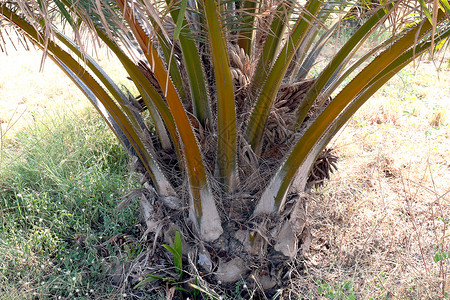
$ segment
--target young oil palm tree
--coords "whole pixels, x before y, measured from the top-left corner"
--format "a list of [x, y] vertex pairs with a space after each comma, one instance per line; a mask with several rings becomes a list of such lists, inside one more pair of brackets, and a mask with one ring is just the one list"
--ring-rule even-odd
[[[306, 219], [306, 203], [302, 194], [308, 187], [320, 183], [335, 166], [335, 158], [325, 146], [362, 104], [396, 73], [424, 52], [431, 51], [446, 40], [450, 32], [449, 16], [450, 6], [448, 0], [439, 0], [429, 4], [424, 1], [333, 2], [310, 0], [305, 3], [292, 0], [243, 0], [225, 1], [203, 0], [168, 0], [164, 2], [149, 0], [44, 0], [28, 1], [0, 0], [1, 33], [15, 31], [41, 49], [75, 82], [101, 114], [133, 159], [147, 189], [141, 200], [149, 232], [154, 232], [153, 240], [157, 242], [159, 231], [174, 227], [183, 233], [187, 244], [197, 252], [195, 262], [209, 272], [216, 271], [221, 281], [235, 281], [249, 271], [256, 274], [250, 262], [257, 262], [268, 270], [276, 267], [279, 256], [292, 257], [306, 248], [311, 238]], [[118, 87], [87, 52], [88, 46], [103, 44], [116, 56], [139, 92], [138, 96]], [[330, 40], [342, 27], [343, 17], [357, 5], [366, 7], [364, 21], [315, 76], [311, 72], [321, 54], [330, 44]], [[361, 56], [355, 56], [369, 37], [376, 34], [383, 30], [390, 35]], [[232, 276], [224, 276], [232, 270], [239, 270]]]

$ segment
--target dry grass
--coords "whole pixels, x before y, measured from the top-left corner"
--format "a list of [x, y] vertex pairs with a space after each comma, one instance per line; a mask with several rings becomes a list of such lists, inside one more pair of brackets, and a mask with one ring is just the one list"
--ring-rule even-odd
[[12, 128], [8, 135], [12, 137], [13, 131], [17, 132], [28, 122], [33, 119], [33, 115], [41, 114], [48, 105], [64, 105], [64, 101], [68, 102], [72, 105], [79, 101], [72, 100], [81, 98], [82, 94], [75, 87], [59, 68], [47, 60], [44, 66], [45, 74], [39, 72], [40, 62], [42, 55], [36, 52], [26, 52], [23, 50], [16, 51], [10, 49], [8, 56], [0, 52], [0, 63], [1, 67], [0, 78], [0, 120], [3, 130], [7, 128]]
[[[11, 138], [18, 132], [37, 119], [39, 115], [45, 114], [45, 107], [58, 108], [64, 108], [71, 107], [71, 110], [77, 111], [82, 110], [89, 105], [83, 94], [73, 83], [50, 59], [46, 59], [41, 73], [42, 52], [36, 50], [26, 51], [18, 45], [16, 51], [12, 45], [7, 44], [8, 54], [0, 52], [0, 117], [1, 135], [3, 139]], [[130, 84], [126, 79], [125, 71], [117, 67], [116, 61], [108, 55], [104, 49], [98, 49], [98, 61], [108, 74], [130, 88]], [[136, 91], [131, 88], [132, 93]]]
[[354, 296], [358, 299], [435, 299], [443, 297], [450, 292], [449, 262], [447, 258], [435, 263], [434, 258], [437, 252], [448, 252], [450, 247], [449, 235], [450, 207], [450, 126], [444, 117], [450, 110], [450, 69], [444, 69], [438, 74], [431, 63], [421, 63], [415, 74], [412, 66], [400, 73], [357, 113], [353, 119], [332, 143], [336, 148], [339, 158], [339, 170], [324, 188], [315, 192], [311, 200], [311, 221], [314, 239], [310, 250], [305, 256], [306, 275], [293, 284], [306, 299], [350, 299]]

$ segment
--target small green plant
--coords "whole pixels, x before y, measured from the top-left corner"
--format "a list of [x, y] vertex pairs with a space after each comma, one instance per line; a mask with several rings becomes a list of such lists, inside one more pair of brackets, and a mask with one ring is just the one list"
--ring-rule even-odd
[[[433, 258], [434, 262], [437, 263], [439, 262], [450, 258], [450, 252], [446, 252], [441, 250], [437, 250]], [[440, 246], [441, 245], [437, 246], [440, 247]]]
[[174, 265], [176, 269], [179, 274], [179, 278], [178, 281], [182, 280], [183, 273], [182, 262], [182, 249], [181, 236], [179, 231], [176, 231], [175, 234], [174, 243], [174, 247], [170, 247], [172, 246], [166, 244], [162, 245], [163, 247], [173, 254], [174, 258]]
[[414, 116], [414, 117], [418, 116], [418, 112], [416, 108], [414, 107], [410, 110], [404, 110], [403, 113], [407, 115], [409, 117]]
[[125, 244], [124, 247], [124, 249], [129, 259], [132, 260], [138, 257], [138, 256], [143, 250], [143, 249], [142, 245], [138, 244], [136, 247], [132, 244]]
[[355, 296], [355, 291], [354, 293], [352, 282], [346, 280], [342, 282], [341, 281], [338, 285], [334, 286], [322, 281], [322, 280], [319, 279], [315, 282], [318, 286], [318, 293], [322, 296], [327, 298], [328, 299], [343, 299], [352, 300], [356, 299]]
[[[444, 247], [443, 243], [440, 243], [434, 247], [438, 250], [435, 253], [434, 257], [433, 255], [433, 261], [436, 263], [441, 262], [450, 258], [450, 251], [444, 251]], [[450, 221], [441, 217], [439, 217], [435, 220], [442, 222], [446, 228], [449, 225]]]
[[182, 252], [182, 243], [180, 231], [176, 231], [175, 234], [173, 247], [166, 244], [161, 245], [173, 255], [175, 269], [179, 276], [178, 278], [168, 277], [161, 276], [152, 274], [146, 274], [149, 276], [134, 287], [135, 289], [140, 287], [148, 283], [152, 282], [156, 280], [160, 280], [175, 286], [178, 291], [191, 295], [194, 299], [198, 299], [201, 292], [205, 294], [213, 299], [218, 299], [217, 296], [210, 293], [199, 286], [197, 278], [194, 278], [194, 283], [189, 285], [193, 288], [192, 292], [182, 287], [183, 281], [183, 275]]
[[235, 288], [234, 295], [235, 293], [235, 298], [240, 300], [243, 299], [242, 294], [244, 291], [248, 291], [248, 287], [246, 282], [243, 280], [241, 280], [235, 283]]
[[160, 280], [171, 284], [175, 286], [178, 291], [190, 293], [185, 289], [181, 286], [182, 282], [183, 275], [182, 254], [182, 248], [181, 235], [179, 231], [176, 231], [175, 234], [173, 247], [167, 244], [161, 245], [168, 251], [173, 254], [174, 260], [174, 266], [179, 276], [178, 278], [167, 277], [151, 274], [146, 275], [150, 276], [143, 280], [134, 287], [135, 289], [140, 287], [148, 283], [152, 282], [156, 280]]

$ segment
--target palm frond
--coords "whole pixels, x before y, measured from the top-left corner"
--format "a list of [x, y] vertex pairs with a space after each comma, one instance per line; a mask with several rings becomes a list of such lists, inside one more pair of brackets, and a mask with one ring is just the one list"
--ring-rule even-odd
[[[375, 59], [356, 76], [330, 103], [319, 115], [304, 133], [300, 139], [296, 142], [287, 158], [282, 164], [273, 178], [271, 182], [264, 192], [256, 209], [254, 214], [268, 213], [282, 208], [286, 199], [287, 192], [298, 169], [302, 166], [309, 168], [317, 157], [318, 153], [326, 144], [329, 140], [324, 135], [338, 118], [345, 109], [363, 90], [368, 88], [371, 84], [371, 80], [386, 69], [399, 57], [410, 49], [414, 50], [418, 40], [420, 41], [428, 34], [432, 27], [431, 23], [426, 19], [411, 29]], [[441, 10], [438, 17], [438, 23], [446, 21], [445, 12], [444, 14]], [[368, 89], [372, 94], [377, 90], [373, 89]], [[306, 175], [302, 180], [306, 183]], [[362, 98], [368, 99], [367, 94]], [[304, 175], [306, 170], [302, 170]]]
[[271, 69], [260, 91], [248, 123], [246, 131], [246, 139], [255, 151], [259, 151], [261, 144], [262, 136], [267, 120], [272, 105], [289, 65], [302, 41], [311, 27], [317, 13], [322, 5], [320, 1], [314, 0], [310, 0], [307, 4], [304, 12], [299, 18], [275, 63]]

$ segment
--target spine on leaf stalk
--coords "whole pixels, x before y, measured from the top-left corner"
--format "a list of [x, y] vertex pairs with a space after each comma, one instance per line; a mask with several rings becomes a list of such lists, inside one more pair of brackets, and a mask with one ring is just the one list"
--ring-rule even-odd
[[191, 203], [191, 217], [199, 232], [202, 239], [209, 241], [217, 239], [223, 231], [215, 203], [214, 197], [208, 183], [204, 162], [192, 128], [182, 103], [167, 73], [160, 57], [149, 38], [142, 29], [136, 20], [130, 7], [128, 7], [124, 0], [117, 0], [119, 5], [140, 46], [153, 68], [153, 71], [163, 91], [172, 116], [175, 122], [180, 140], [181, 149], [183, 156], [189, 183], [189, 188]]
[[218, 141], [217, 150], [217, 165], [226, 190], [232, 192], [237, 189], [238, 185], [237, 160], [237, 138], [236, 115], [234, 97], [233, 84], [231, 75], [229, 58], [226, 46], [221, 22], [217, 5], [215, 0], [203, 0], [203, 5], [206, 17], [209, 42], [214, 70], [216, 88]]
[[288, 38], [288, 42], [284, 46], [265, 80], [263, 85], [260, 90], [259, 95], [253, 108], [246, 130], [246, 138], [254, 151], [259, 153], [261, 149], [261, 144], [264, 131], [270, 111], [287, 69], [303, 39], [306, 36], [314, 21], [314, 18], [318, 13], [322, 4], [320, 0], [310, 0], [307, 4], [304, 13], [300, 15]]

